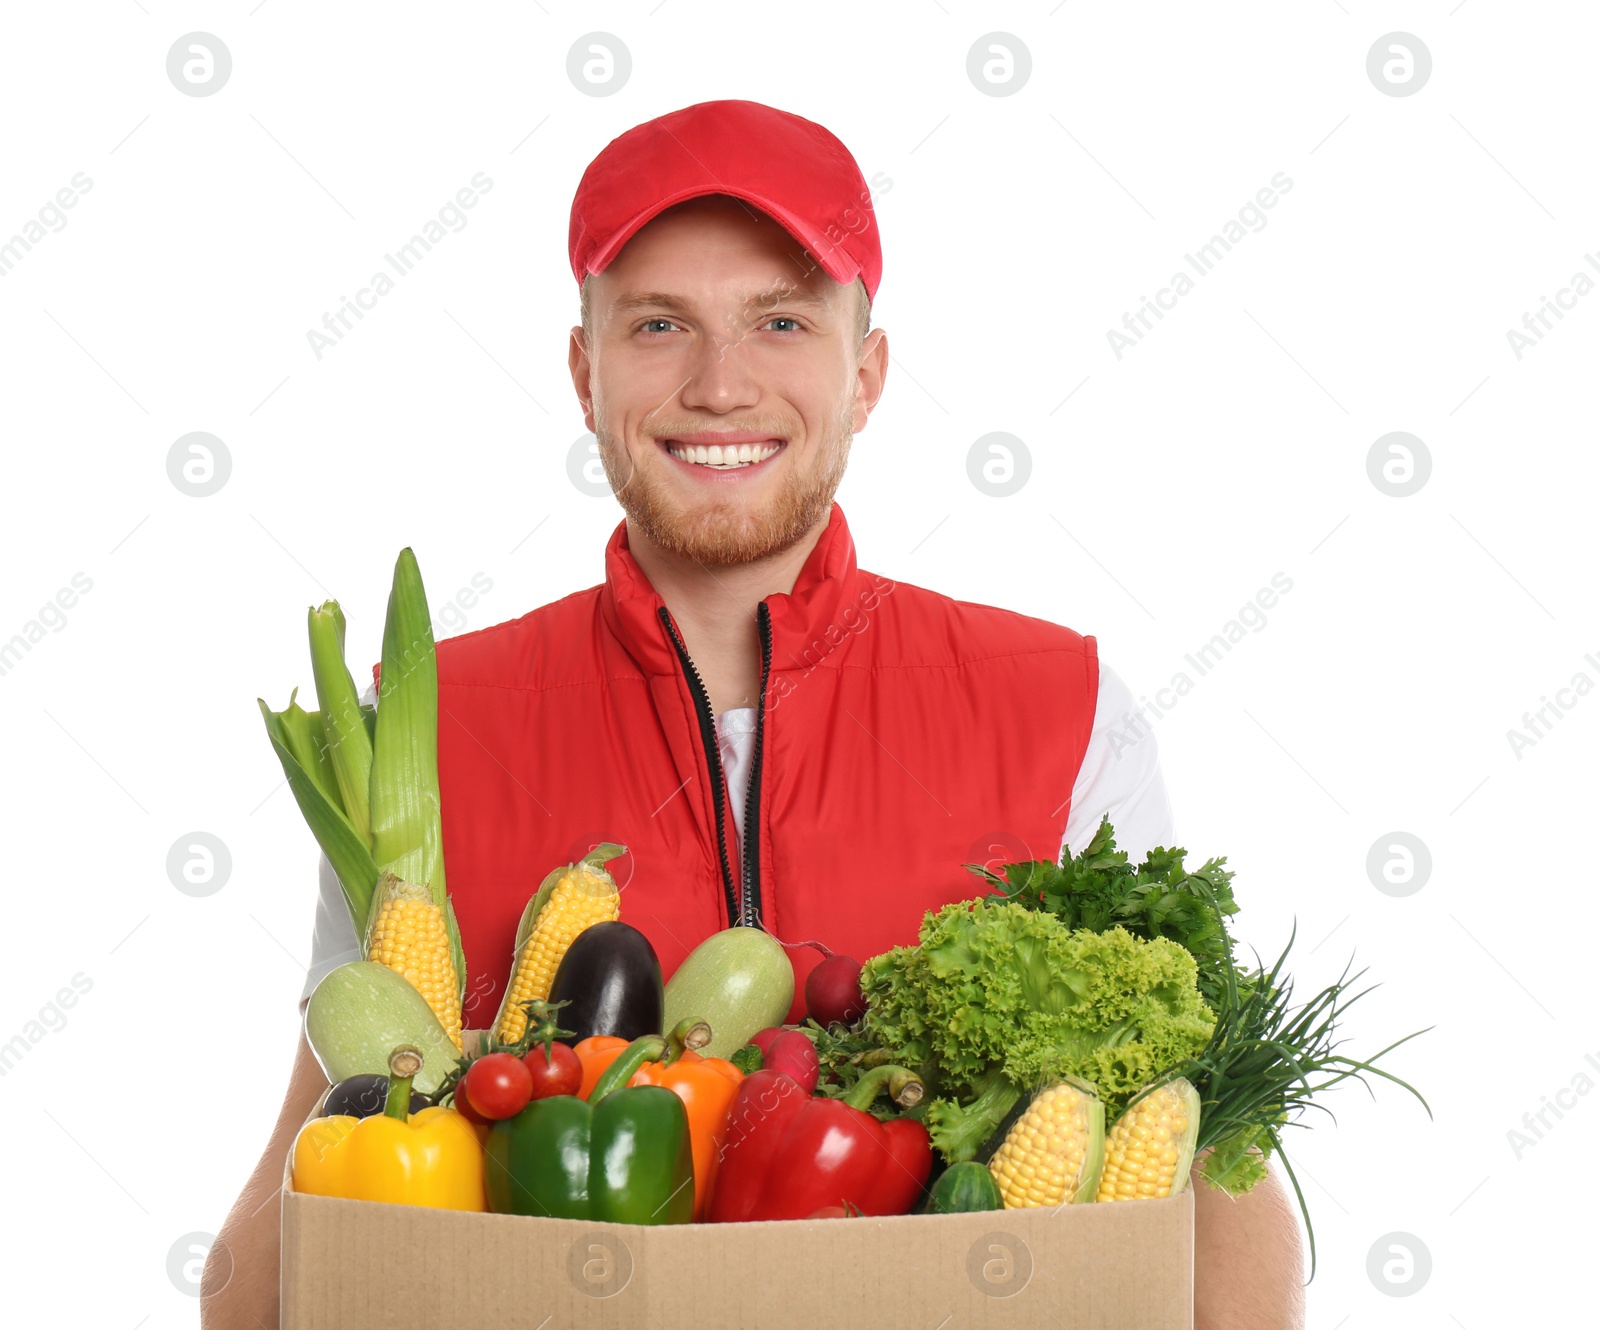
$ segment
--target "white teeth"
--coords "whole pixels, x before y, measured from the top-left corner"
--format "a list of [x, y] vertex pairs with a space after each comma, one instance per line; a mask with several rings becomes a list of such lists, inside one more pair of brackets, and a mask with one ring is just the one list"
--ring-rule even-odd
[[685, 462], [716, 467], [720, 469], [732, 469], [761, 462], [776, 453], [781, 445], [774, 443], [727, 445], [687, 445], [668, 442], [668, 449], [674, 457]]

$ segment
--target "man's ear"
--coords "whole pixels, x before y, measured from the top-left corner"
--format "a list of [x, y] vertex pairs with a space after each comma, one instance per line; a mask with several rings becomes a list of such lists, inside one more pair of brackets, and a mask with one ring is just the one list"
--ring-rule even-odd
[[886, 332], [881, 328], [873, 328], [863, 342], [858, 365], [856, 393], [852, 431], [858, 433], [864, 428], [884, 389], [889, 361]]
[[586, 335], [581, 325], [576, 325], [570, 330], [569, 349], [569, 371], [578, 400], [583, 410], [586, 426], [592, 434], [595, 430], [592, 400], [591, 378], [593, 370]]

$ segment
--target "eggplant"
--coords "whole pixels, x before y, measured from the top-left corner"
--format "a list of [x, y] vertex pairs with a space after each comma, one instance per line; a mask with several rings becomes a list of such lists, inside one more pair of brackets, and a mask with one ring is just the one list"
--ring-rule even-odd
[[[322, 1099], [317, 1117], [343, 1115], [364, 1118], [382, 1114], [385, 1109], [389, 1082], [387, 1076], [375, 1074], [359, 1074], [346, 1078], [331, 1086]], [[413, 1090], [410, 1097], [409, 1112], [414, 1114], [429, 1106], [431, 1101], [423, 1095]]]
[[599, 921], [582, 930], [570, 945], [557, 968], [548, 1001], [568, 1003], [556, 1013], [559, 1027], [573, 1032], [561, 1040], [570, 1045], [597, 1034], [615, 1036], [631, 1041], [645, 1034], [663, 1034], [664, 989], [660, 961], [651, 943], [639, 930], [621, 921]]

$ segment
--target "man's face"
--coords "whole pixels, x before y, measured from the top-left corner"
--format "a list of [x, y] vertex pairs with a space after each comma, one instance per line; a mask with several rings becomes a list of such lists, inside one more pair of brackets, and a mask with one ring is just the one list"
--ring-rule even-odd
[[853, 433], [863, 428], [881, 389], [888, 352], [880, 329], [858, 340], [859, 289], [839, 284], [806, 257], [799, 243], [767, 215], [723, 195], [692, 199], [659, 215], [633, 236], [607, 270], [590, 278], [591, 335], [575, 327], [569, 366], [611, 485], [633, 526], [669, 554], [709, 566], [749, 563], [786, 550], [824, 519], [843, 474]]

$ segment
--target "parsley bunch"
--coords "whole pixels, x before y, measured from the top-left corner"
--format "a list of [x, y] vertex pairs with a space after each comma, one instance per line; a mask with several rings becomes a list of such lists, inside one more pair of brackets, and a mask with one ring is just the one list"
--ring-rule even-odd
[[1225, 921], [1239, 910], [1230, 887], [1234, 872], [1225, 868], [1226, 857], [1211, 858], [1193, 872], [1184, 867], [1184, 848], [1153, 848], [1141, 865], [1132, 865], [1126, 852], [1117, 849], [1110, 819], [1105, 816], [1085, 850], [1061, 863], [1030, 861], [1004, 864], [998, 874], [981, 865], [965, 865], [1002, 895], [1020, 905], [1057, 916], [1068, 928], [1104, 932], [1118, 925], [1142, 940], [1165, 939], [1180, 944], [1196, 959], [1200, 994], [1214, 1010], [1225, 997], [1234, 968], [1232, 940]]

